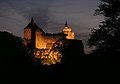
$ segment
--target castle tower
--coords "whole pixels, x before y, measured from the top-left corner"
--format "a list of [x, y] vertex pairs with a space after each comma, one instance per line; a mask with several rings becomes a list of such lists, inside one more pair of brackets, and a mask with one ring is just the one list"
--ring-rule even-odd
[[36, 41], [36, 30], [38, 29], [44, 33], [44, 31], [37, 26], [33, 19], [34, 18], [32, 18], [30, 23], [24, 28], [24, 39], [28, 45], [28, 42], [32, 50], [35, 49]]
[[36, 42], [35, 47], [38, 49], [42, 49], [40, 48], [45, 49], [46, 47], [47, 46], [43, 44], [45, 44], [43, 34], [44, 36], [44, 32], [42, 31], [41, 30], [40, 28], [36, 30]]
[[74, 33], [70, 27], [68, 26], [67, 21], [66, 21], [63, 31], [63, 33], [67, 35], [66, 38], [67, 39], [74, 39], [74, 35], [75, 37]]

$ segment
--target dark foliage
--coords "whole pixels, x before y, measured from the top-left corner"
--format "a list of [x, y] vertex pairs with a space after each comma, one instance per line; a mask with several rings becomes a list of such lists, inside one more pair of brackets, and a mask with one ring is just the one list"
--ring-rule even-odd
[[[95, 50], [90, 54], [89, 55], [95, 59], [96, 59], [97, 62], [101, 67], [102, 65], [101, 69], [105, 69], [103, 70], [108, 72], [106, 73], [111, 73], [106, 76], [110, 78], [112, 82], [110, 83], [114, 84], [119, 81], [115, 81], [117, 80], [117, 75], [119, 72], [118, 66], [120, 65], [120, 60], [119, 62], [120, 58], [120, 0], [99, 0], [101, 1], [99, 7], [98, 5], [98, 9], [95, 10], [95, 15], [103, 15], [104, 17], [104, 19], [101, 25], [99, 25], [99, 29], [93, 29], [92, 33], [90, 34], [90, 38], [88, 40], [88, 45], [91, 47], [95, 46]], [[112, 75], [114, 76], [111, 76]]]
[[[19, 37], [17, 37], [7, 32], [0, 32], [0, 72], [0, 80], [2, 80], [1, 82], [5, 84], [15, 83], [25, 83], [29, 84], [34, 83], [32, 84], [39, 83], [78, 83], [87, 84], [85, 83], [100, 84], [104, 82], [105, 83], [109, 82], [105, 79], [107, 77], [108, 73], [105, 74], [105, 77], [100, 78], [99, 76], [102, 76], [104, 72], [103, 68], [101, 68], [102, 64], [100, 67], [99, 61], [97, 61], [95, 57], [85, 55], [83, 49], [83, 45], [80, 45], [79, 43], [80, 42], [76, 40], [76, 42], [71, 40], [70, 39], [69, 44], [74, 43], [74, 46], [72, 46], [72, 45], [66, 48], [63, 53], [64, 57], [62, 62], [60, 65], [59, 63], [55, 65], [47, 66], [40, 65], [34, 64], [32, 55], [29, 48], [26, 48], [22, 46], [22, 39]], [[77, 47], [80, 46], [81, 46], [82, 47]], [[81, 53], [79, 52], [82, 51]], [[80, 43], [82, 44], [82, 42]]]
[[101, 2], [99, 6], [98, 5], [98, 9], [96, 9], [95, 14], [98, 15], [103, 15], [105, 18], [103, 22], [102, 21], [102, 25], [99, 26], [99, 29], [94, 29], [90, 35], [90, 37], [88, 41], [88, 43], [90, 47], [95, 46], [96, 48], [94, 52], [99, 56], [104, 56], [109, 55], [109, 57], [114, 55], [115, 56], [119, 56], [120, 52], [119, 54], [120, 50], [120, 44], [119, 46], [120, 42], [120, 0], [100, 0]]
[[30, 55], [27, 54], [25, 48], [21, 45], [23, 45], [22, 43], [22, 39], [19, 37], [13, 35], [7, 32], [0, 32], [0, 68], [1, 66], [0, 71], [1, 76], [0, 74], [1, 81], [2, 80], [6, 80], [10, 79], [10, 81], [19, 80], [20, 80], [20, 76], [21, 78], [21, 80], [28, 76], [32, 70], [34, 64], [32, 60], [32, 56], [31, 58]]

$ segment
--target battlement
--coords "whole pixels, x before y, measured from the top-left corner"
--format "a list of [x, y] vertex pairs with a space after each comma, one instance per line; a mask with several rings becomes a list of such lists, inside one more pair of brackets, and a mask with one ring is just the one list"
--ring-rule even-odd
[[67, 35], [61, 32], [58, 33], [45, 33], [44, 36], [65, 36]]

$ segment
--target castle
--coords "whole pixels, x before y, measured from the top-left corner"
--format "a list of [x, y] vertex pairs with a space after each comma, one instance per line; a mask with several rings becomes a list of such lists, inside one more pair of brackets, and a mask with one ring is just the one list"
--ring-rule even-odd
[[[41, 60], [41, 64], [45, 65], [48, 64], [46, 65], [57, 64], [55, 63], [60, 62], [62, 56], [61, 49], [61, 48], [65, 48], [64, 51], [62, 50], [63, 51], [65, 56], [69, 56], [70, 57], [66, 59], [68, 59], [72, 57], [73, 60], [73, 55], [78, 54], [76, 55], [80, 56], [78, 55], [83, 56], [84, 52], [84, 47], [82, 41], [83, 40], [76, 40], [75, 38], [75, 34], [72, 30], [72, 28], [68, 26], [67, 22], [66, 22], [62, 31], [58, 33], [46, 33], [41, 29], [43, 28], [39, 28], [32, 18], [30, 22], [24, 29], [24, 46], [28, 46], [34, 54], [34, 58], [36, 59], [40, 59]], [[67, 45], [67, 47], [64, 46]]]
[[68, 26], [67, 22], [66, 22], [64, 27], [63, 30], [64, 31], [60, 31], [62, 32], [56, 34], [46, 33], [40, 28], [37, 26], [33, 19], [34, 18], [32, 18], [30, 23], [24, 28], [24, 39], [26, 43], [24, 44], [27, 45], [28, 43], [32, 44], [31, 47], [33, 49], [37, 48], [40, 49], [50, 49], [56, 41], [57, 41], [63, 38], [70, 39], [74, 39], [75, 35], [71, 28]]

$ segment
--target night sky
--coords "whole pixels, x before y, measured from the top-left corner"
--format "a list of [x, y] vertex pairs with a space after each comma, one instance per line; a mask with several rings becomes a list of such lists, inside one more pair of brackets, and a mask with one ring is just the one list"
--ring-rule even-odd
[[74, 38], [83, 40], [84, 46], [85, 46], [85, 50], [86, 52], [89, 51], [88, 47], [86, 46], [86, 42], [91, 31], [91, 29], [100, 27], [98, 26], [102, 20], [100, 16], [94, 16], [94, 11], [97, 7], [98, 4], [99, 6], [99, 0], [0, 0], [0, 31], [7, 31], [21, 37], [23, 37], [23, 30], [25, 26], [29, 23], [32, 17], [33, 17], [35, 21], [38, 25], [41, 28], [46, 32], [56, 33], [62, 31], [65, 22], [67, 21], [69, 26], [73, 28], [72, 29], [75, 33], [76, 37]]

